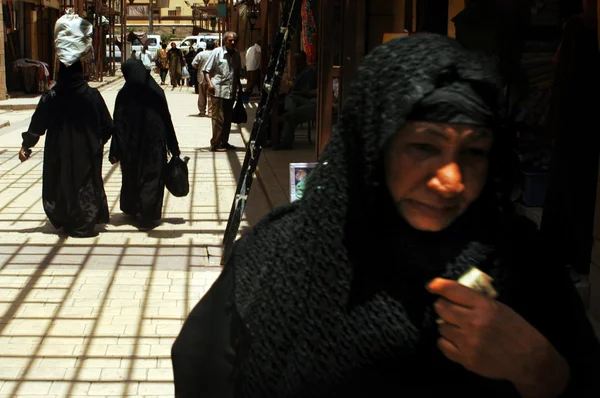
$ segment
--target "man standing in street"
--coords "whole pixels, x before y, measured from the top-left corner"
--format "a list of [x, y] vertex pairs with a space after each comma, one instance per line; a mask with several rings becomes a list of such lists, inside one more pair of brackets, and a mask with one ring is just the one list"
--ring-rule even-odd
[[149, 76], [153, 67], [153, 60], [151, 55], [149, 51], [148, 50], [148, 46], [144, 45], [141, 52], [140, 56], [140, 60], [141, 60], [148, 74]]
[[258, 87], [260, 93], [261, 65], [261, 42], [259, 39], [253, 46], [249, 47], [246, 53], [246, 62], [247, 78], [246, 93], [249, 97], [254, 92], [254, 87]]
[[215, 47], [215, 44], [213, 40], [208, 40], [206, 43], [206, 50], [198, 52], [192, 63], [193, 67], [198, 70], [197, 76], [199, 88], [198, 104], [199, 114], [200, 118], [205, 116], [212, 117], [213, 113], [212, 99], [208, 92], [208, 81], [211, 80], [205, 78], [203, 70]]
[[214, 49], [211, 55], [203, 69], [204, 77], [207, 82], [209, 94], [212, 94], [213, 112], [212, 124], [213, 130], [213, 136], [211, 140], [211, 151], [216, 152], [222, 152], [236, 149], [228, 142], [231, 128], [233, 108], [236, 97], [236, 93], [242, 94], [242, 87], [240, 78], [242, 63], [240, 53], [235, 49], [238, 39], [238, 35], [234, 32], [227, 32], [224, 36], [224, 46]]
[[201, 38], [199, 44], [199, 48], [200, 50], [205, 51], [207, 48], [207, 43], [209, 43], [205, 41], [204, 38]]

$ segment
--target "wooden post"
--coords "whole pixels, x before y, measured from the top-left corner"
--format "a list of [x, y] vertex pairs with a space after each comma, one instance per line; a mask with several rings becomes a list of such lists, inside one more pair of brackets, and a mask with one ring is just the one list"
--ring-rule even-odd
[[236, 6], [232, 4], [231, 7], [232, 14], [231, 17], [231, 21], [232, 30], [236, 32], [239, 36], [240, 34], [240, 22], [239, 11], [238, 6]]
[[[590, 287], [589, 311], [596, 320], [600, 320], [600, 173], [597, 184], [596, 203], [594, 229], [594, 241], [592, 251], [592, 259], [590, 267], [590, 273], [589, 277]], [[598, 6], [598, 17], [600, 20], [600, 3]], [[600, 41], [600, 28], [598, 31], [598, 36]]]
[[406, 0], [395, 0], [394, 5], [394, 32], [402, 32], [406, 27], [405, 18], [406, 4]]
[[417, 0], [412, 0], [412, 32], [416, 32], [417, 30], [417, 19], [418, 7]]
[[280, 19], [280, 8], [281, 0], [272, 0], [271, 4], [272, 8], [269, 13], [270, 20], [269, 21], [269, 41], [271, 48], [272, 48], [276, 39], [279, 27]]
[[365, 54], [366, 40], [366, 21], [367, 7], [366, 0], [345, 0], [343, 4], [343, 26], [342, 43], [343, 53], [341, 63], [342, 68], [340, 79], [340, 102], [343, 103], [348, 96], [350, 84], [354, 81], [358, 66]]
[[465, 8], [465, 0], [449, 0], [448, 4], [448, 36], [454, 38], [456, 37], [455, 26], [452, 20], [453, 18]]
[[125, 62], [128, 58], [127, 39], [127, 0], [121, 0], [121, 58], [121, 63]]
[[333, 24], [330, 22], [334, 20], [335, 5], [333, 1], [321, 0], [319, 3], [320, 8], [318, 26], [319, 35], [318, 64], [318, 97], [317, 101], [316, 154], [317, 160], [331, 138], [333, 117], [332, 109], [333, 99], [333, 74], [334, 52], [334, 34]]
[[76, 0], [75, 6], [75, 10], [77, 14], [82, 15], [84, 10], [84, 0]]
[[266, 73], [268, 66], [270, 55], [268, 23], [270, 18], [268, 18], [269, 12], [272, 12], [272, 7], [269, 2], [265, 0], [260, 2], [260, 20], [262, 44], [261, 59], [261, 70], [263, 74]]

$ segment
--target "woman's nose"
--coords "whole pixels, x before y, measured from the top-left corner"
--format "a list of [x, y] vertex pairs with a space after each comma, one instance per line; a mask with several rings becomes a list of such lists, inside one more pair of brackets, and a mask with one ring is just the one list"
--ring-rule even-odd
[[429, 181], [428, 186], [437, 192], [445, 198], [451, 198], [460, 194], [464, 191], [465, 187], [462, 180], [462, 174], [459, 166], [454, 161], [437, 170], [436, 175]]

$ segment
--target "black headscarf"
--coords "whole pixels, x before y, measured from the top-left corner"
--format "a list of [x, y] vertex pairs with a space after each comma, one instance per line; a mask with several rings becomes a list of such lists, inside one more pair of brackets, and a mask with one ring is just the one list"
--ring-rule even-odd
[[[139, 60], [129, 59], [122, 66], [122, 71], [126, 82], [117, 97], [115, 107], [115, 121], [117, 125], [118, 156], [121, 161], [130, 161], [138, 156], [144, 145], [151, 145], [157, 141], [166, 142], [167, 137], [175, 135], [166, 97], [164, 91], [151, 76]], [[157, 126], [153, 121], [155, 117], [160, 118], [161, 126]]]
[[[123, 63], [121, 68], [126, 82], [123, 88], [124, 92], [134, 91], [142, 95], [148, 95], [152, 97], [149, 100], [153, 101], [166, 102], [166, 97], [163, 90], [151, 76], [141, 62], [136, 59], [130, 59]], [[147, 97], [143, 96], [140, 100]]]
[[83, 76], [83, 67], [81, 61], [77, 61], [72, 66], [68, 67], [62, 63], [60, 63], [57, 79], [57, 83], [54, 87], [54, 90], [58, 93], [76, 95], [83, 95], [89, 87]]
[[[446, 232], [421, 239], [422, 234], [408, 228], [400, 218], [385, 184], [383, 158], [388, 141], [410, 119], [481, 124], [495, 130], [498, 123], [500, 87], [493, 66], [481, 56], [468, 52], [452, 39], [432, 34], [421, 34], [392, 41], [375, 49], [361, 65], [338, 124], [326, 149], [323, 160], [309, 177], [303, 199], [271, 213], [237, 244], [227, 267], [232, 267], [235, 276], [234, 303], [251, 335], [248, 351], [240, 368], [240, 397], [334, 397], [341, 386], [351, 380], [357, 369], [369, 369], [385, 360], [398, 361], [416, 351], [421, 331], [436, 328], [431, 302], [412, 308], [412, 301], [420, 302], [426, 300], [414, 295], [414, 281], [427, 274], [418, 270], [430, 261], [442, 267], [428, 271], [455, 280], [474, 263], [486, 272], [492, 247], [483, 239], [473, 240], [473, 231], [481, 231], [484, 222], [497, 218], [495, 191], [492, 182], [480, 201]], [[479, 217], [480, 208], [485, 208], [486, 217]], [[417, 291], [425, 292], [423, 279]], [[280, 376], [275, 380], [266, 378], [274, 374]]]

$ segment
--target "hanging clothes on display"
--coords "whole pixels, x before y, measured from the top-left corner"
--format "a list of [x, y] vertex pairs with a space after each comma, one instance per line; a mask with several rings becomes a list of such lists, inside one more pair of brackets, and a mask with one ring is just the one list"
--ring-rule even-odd
[[315, 66], [317, 59], [317, 50], [315, 41], [318, 39], [317, 26], [314, 18], [313, 9], [313, 0], [304, 0], [302, 7], [302, 21], [303, 33], [302, 37], [304, 50], [307, 55], [307, 61], [310, 66]]
[[580, 274], [588, 274], [591, 256], [600, 146], [600, 136], [594, 127], [597, 123], [597, 113], [600, 108], [600, 77], [597, 72], [600, 68], [600, 56], [598, 48], [597, 23], [593, 18], [583, 15], [570, 18], [564, 25], [563, 39], [557, 55], [557, 68], [550, 111], [547, 126], [547, 133], [554, 141], [554, 153], [551, 168], [550, 182], [543, 214], [541, 229], [549, 243], [547, 247], [555, 251], [555, 256], [566, 265], [572, 265]]
[[49, 65], [40, 61], [29, 59], [19, 59], [11, 64], [10, 77], [7, 82], [9, 91], [23, 91], [28, 94], [40, 94], [45, 92], [49, 89], [50, 81]]

